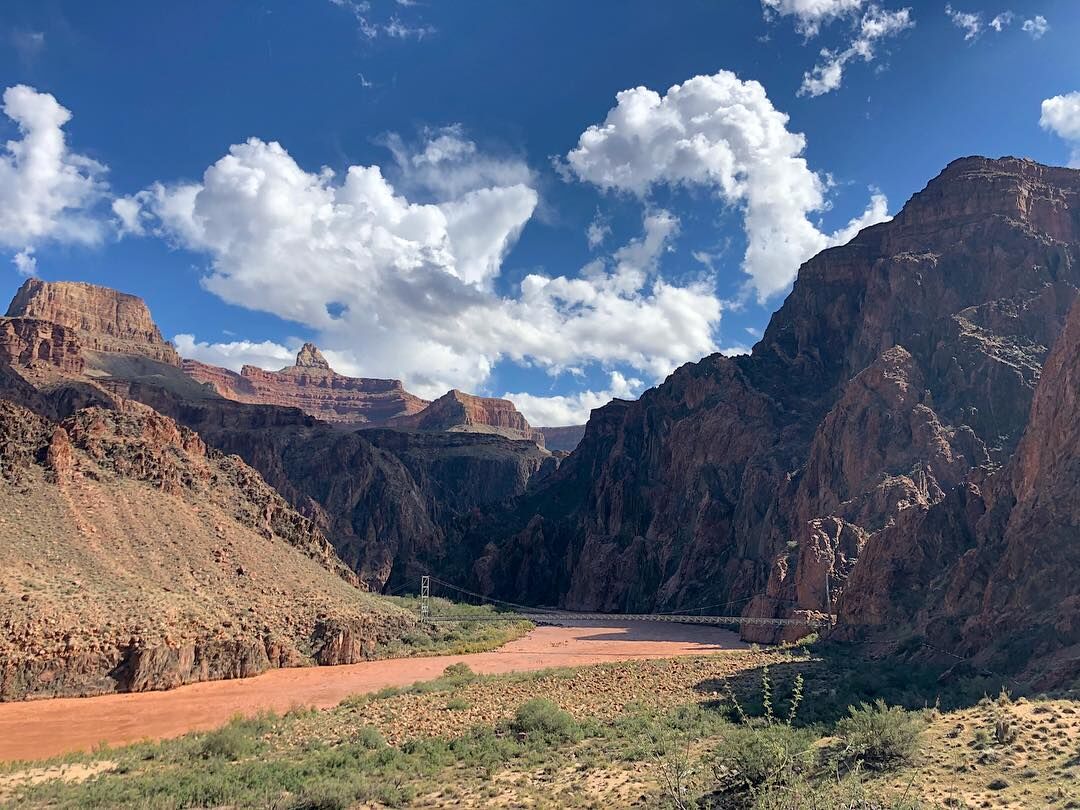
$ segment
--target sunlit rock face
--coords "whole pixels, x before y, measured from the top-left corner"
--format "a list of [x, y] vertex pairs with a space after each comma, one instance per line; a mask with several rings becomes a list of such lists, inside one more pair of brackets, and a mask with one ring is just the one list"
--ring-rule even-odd
[[7, 318], [33, 319], [57, 324], [71, 331], [85, 350], [139, 355], [172, 365], [180, 365], [180, 359], [172, 345], [165, 341], [141, 298], [108, 288], [80, 282], [46, 282], [31, 277], [18, 290], [7, 311]]
[[349, 377], [335, 372], [315, 345], [307, 342], [298, 353], [295, 365], [276, 371], [267, 371], [247, 364], [238, 373], [189, 359], [183, 361], [184, 371], [199, 382], [209, 383], [220, 396], [242, 402], [296, 407], [312, 416], [331, 423], [360, 426], [414, 413], [423, 409], [428, 403], [406, 391], [399, 380]]

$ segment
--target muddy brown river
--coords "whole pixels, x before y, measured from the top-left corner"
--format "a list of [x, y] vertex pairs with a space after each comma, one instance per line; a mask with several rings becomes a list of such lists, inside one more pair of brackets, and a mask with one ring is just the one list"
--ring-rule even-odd
[[66, 698], [0, 703], [0, 761], [43, 758], [91, 748], [102, 742], [115, 745], [148, 739], [162, 739], [219, 726], [238, 713], [253, 714], [266, 709], [282, 713], [297, 706], [333, 707], [347, 696], [436, 678], [452, 663], [463, 662], [481, 674], [518, 672], [612, 661], [732, 652], [748, 648], [735, 633], [709, 626], [625, 621], [587, 627], [538, 627], [523, 637], [489, 653], [381, 660], [350, 665], [272, 670], [254, 678], [200, 683], [160, 692], [114, 694], [87, 698]]

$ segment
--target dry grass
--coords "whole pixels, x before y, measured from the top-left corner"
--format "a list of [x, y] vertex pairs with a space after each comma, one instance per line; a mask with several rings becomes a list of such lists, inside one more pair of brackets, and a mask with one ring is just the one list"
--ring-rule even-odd
[[[109, 801], [143, 796], [154, 807], [180, 796], [176, 806], [192, 806], [190, 796], [213, 796], [219, 804], [231, 806], [611, 808], [665, 806], [658, 757], [678, 746], [688, 753], [695, 800], [716, 789], [712, 765], [724, 742], [752, 733], [759, 711], [744, 699], [750, 725], [732, 725], [730, 707], [715, 686], [728, 683], [743, 696], [760, 687], [763, 665], [828, 676], [821, 659], [794, 651], [730, 652], [706, 657], [612, 664], [513, 676], [477, 677], [459, 667], [438, 682], [349, 701], [329, 711], [298, 711], [283, 718], [267, 718], [257, 729], [235, 726], [225, 736], [238, 739], [223, 755], [206, 758], [204, 751], [221, 749], [205, 734], [77, 758], [94, 776], [84, 782], [54, 781], [25, 786], [43, 771], [36, 765], [8, 777], [8, 783], [22, 779], [15, 806], [110, 806]], [[863, 808], [960, 807], [1080, 807], [1080, 701], [1065, 698], [1008, 701], [991, 699], [951, 711], [922, 710], [913, 715], [921, 730], [915, 755], [876, 771], [853, 766], [837, 784], [831, 769], [835, 722], [815, 721], [797, 733], [815, 740], [797, 783], [783, 785], [780, 796], [755, 798], [758, 807], [838, 807], [837, 801]], [[541, 696], [571, 714], [572, 722], [546, 703], [542, 710], [559, 723], [514, 721], [518, 707]], [[994, 731], [1004, 712], [1016, 723], [1017, 735], [1009, 743], [997, 743]], [[790, 699], [790, 686], [777, 676], [773, 696], [778, 706]], [[823, 690], [808, 689], [806, 710]], [[838, 680], [820, 686], [826, 691], [844, 685]], [[785, 795], [804, 803], [789, 805]]]

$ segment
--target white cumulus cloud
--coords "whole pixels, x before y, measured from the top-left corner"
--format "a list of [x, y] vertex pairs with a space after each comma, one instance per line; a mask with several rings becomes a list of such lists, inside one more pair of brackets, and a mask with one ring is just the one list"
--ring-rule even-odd
[[909, 7], [892, 12], [872, 3], [859, 21], [855, 35], [846, 48], [834, 50], [822, 49], [820, 53], [821, 60], [809, 71], [805, 73], [798, 95], [820, 96], [840, 88], [845, 68], [851, 60], [860, 59], [865, 62], [873, 61], [877, 57], [876, 47], [881, 40], [895, 36], [915, 25]]
[[1071, 145], [1071, 155], [1070, 166], [1080, 169], [1080, 90], [1070, 93], [1056, 96], [1044, 100], [1041, 105], [1040, 127], [1054, 133]]
[[954, 25], [963, 31], [965, 41], [975, 40], [981, 33], [983, 28], [982, 12], [966, 12], [955, 9], [950, 3], [945, 6], [945, 13], [950, 18]]
[[645, 385], [640, 379], [628, 378], [616, 371], [612, 371], [607, 389], [600, 391], [587, 390], [569, 395], [539, 396], [528, 393], [504, 393], [503, 398], [511, 400], [533, 426], [561, 426], [586, 423], [591, 411], [604, 405], [615, 399], [637, 399]]
[[767, 16], [794, 16], [796, 29], [808, 37], [816, 36], [822, 26], [858, 11], [863, 7], [863, 0], [762, 0], [762, 6]]
[[748, 243], [742, 267], [760, 301], [787, 289], [801, 263], [826, 247], [848, 240], [857, 228], [889, 219], [885, 197], [876, 193], [867, 210], [835, 234], [822, 233], [808, 217], [827, 208], [827, 180], [809, 168], [804, 157], [805, 136], [788, 130], [788, 116], [775, 108], [759, 82], [741, 80], [732, 72], [722, 71], [710, 76], [698, 76], [671, 88], [663, 95], [642, 86], [620, 92], [603, 122], [589, 127], [565, 159], [569, 172], [606, 190], [626, 191], [643, 197], [656, 185], [711, 187], [724, 202], [741, 206]]
[[105, 225], [91, 211], [106, 192], [105, 167], [93, 159], [69, 150], [63, 128], [73, 116], [51, 94], [39, 92], [25, 84], [6, 88], [3, 94], [3, 112], [18, 127], [19, 139], [9, 140], [0, 150], [0, 246], [18, 251], [15, 261], [18, 270], [24, 273], [33, 272], [35, 265], [31, 249], [48, 240], [71, 243], [96, 244], [105, 237]]
[[1032, 18], [1025, 20], [1022, 26], [1022, 30], [1030, 35], [1033, 39], [1037, 40], [1046, 34], [1050, 27], [1046, 18], [1041, 15], [1036, 15]]
[[[155, 184], [113, 207], [129, 231], [155, 234], [210, 259], [204, 286], [228, 302], [274, 314], [311, 328], [335, 366], [347, 373], [404, 379], [412, 391], [431, 398], [453, 387], [478, 391], [496, 363], [505, 358], [555, 373], [591, 362], [662, 376], [681, 363], [711, 353], [722, 306], [707, 279], [676, 285], [662, 278], [657, 262], [678, 230], [677, 220], [665, 211], [648, 212], [643, 221], [643, 235], [574, 275], [528, 274], [509, 291], [495, 283], [502, 275], [504, 258], [537, 207], [538, 193], [526, 183], [498, 184], [495, 177], [519, 177], [464, 166], [470, 160], [487, 161], [462, 140], [436, 142], [443, 132], [415, 151], [398, 155], [412, 166], [454, 164], [470, 183], [428, 183], [441, 193], [431, 203], [414, 202], [399, 191], [377, 166], [351, 166], [340, 178], [328, 169], [307, 172], [280, 144], [254, 139], [233, 146], [194, 183]], [[264, 345], [199, 343], [194, 336], [177, 336], [182, 353], [234, 367], [256, 350], [276, 362], [284, 350]], [[476, 188], [479, 176], [494, 184]]]

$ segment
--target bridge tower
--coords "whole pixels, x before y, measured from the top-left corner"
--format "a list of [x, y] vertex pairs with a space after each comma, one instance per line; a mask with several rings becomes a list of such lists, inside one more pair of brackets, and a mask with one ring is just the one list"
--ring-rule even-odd
[[421, 624], [426, 623], [430, 617], [430, 577], [424, 574], [421, 579], [420, 592], [420, 597], [419, 620]]

